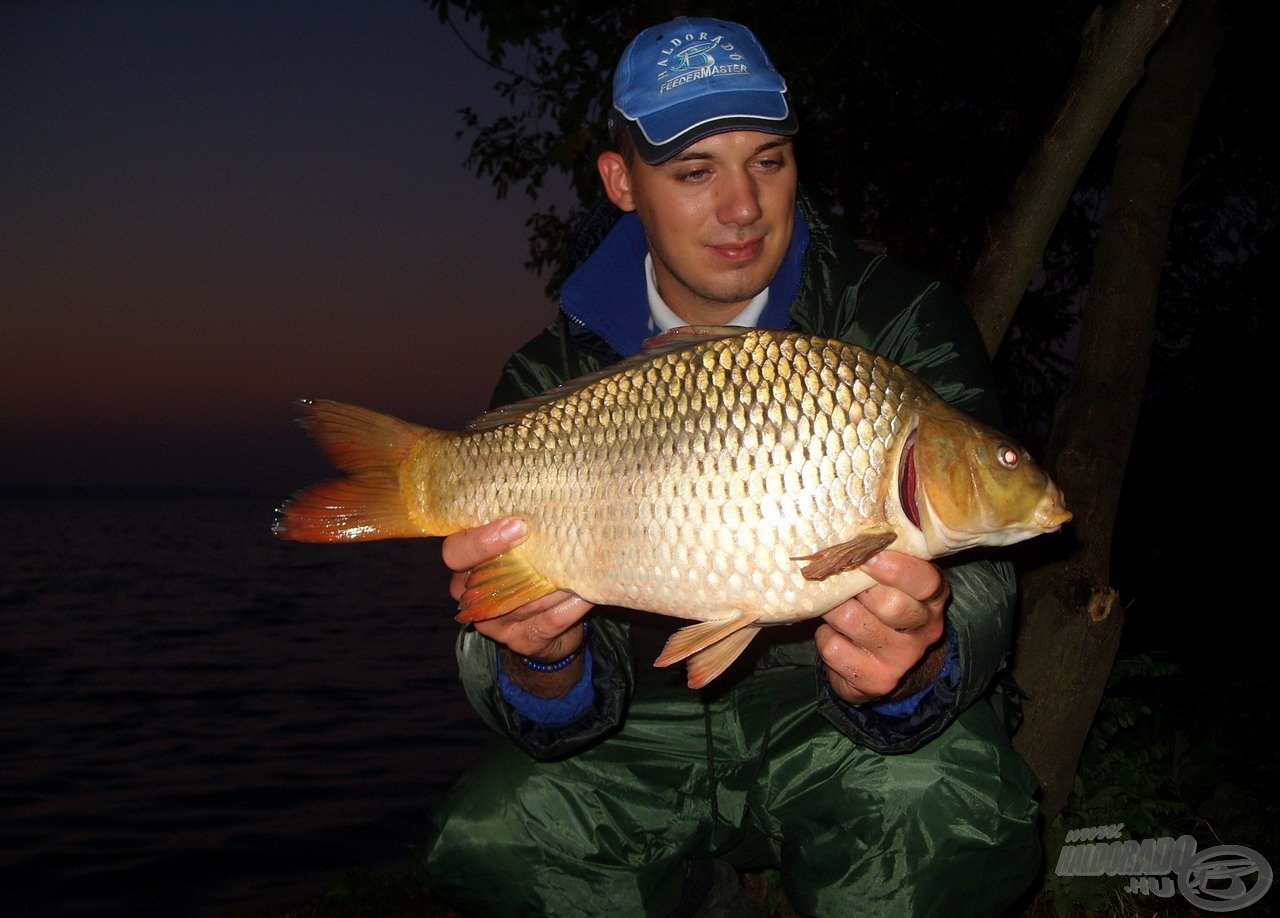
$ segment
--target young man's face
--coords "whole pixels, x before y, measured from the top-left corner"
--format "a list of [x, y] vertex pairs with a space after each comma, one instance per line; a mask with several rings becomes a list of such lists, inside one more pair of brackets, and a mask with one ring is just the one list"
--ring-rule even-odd
[[629, 167], [618, 153], [602, 153], [598, 164], [608, 197], [623, 210], [636, 210], [644, 228], [653, 260], [659, 294], [671, 309], [689, 324], [716, 324], [731, 320], [750, 299], [768, 286], [785, 256], [793, 232], [797, 174], [791, 138], [748, 130], [716, 134], [694, 143], [668, 161], [654, 167], [635, 157]]

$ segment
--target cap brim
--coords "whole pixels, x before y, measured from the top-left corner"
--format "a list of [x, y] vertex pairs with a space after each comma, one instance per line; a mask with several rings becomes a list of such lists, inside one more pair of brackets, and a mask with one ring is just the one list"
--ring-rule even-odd
[[637, 124], [631, 121], [627, 123], [635, 147], [642, 160], [651, 165], [658, 165], [668, 160], [696, 142], [719, 133], [740, 130], [758, 131], [764, 133], [790, 136], [797, 133], [797, 123], [793, 113], [781, 121], [738, 116], [712, 120], [698, 126], [661, 145], [656, 145], [649, 142]]

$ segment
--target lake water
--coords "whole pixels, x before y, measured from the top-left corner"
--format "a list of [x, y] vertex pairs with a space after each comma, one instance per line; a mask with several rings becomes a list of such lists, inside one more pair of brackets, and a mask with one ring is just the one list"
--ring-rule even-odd
[[489, 734], [462, 695], [451, 650], [456, 630], [437, 538], [331, 546], [281, 542], [269, 533], [275, 507], [270, 499], [222, 498], [0, 500], [0, 915], [213, 915], [236, 907], [304, 899], [350, 868], [390, 864], [423, 839], [428, 807], [472, 758]]

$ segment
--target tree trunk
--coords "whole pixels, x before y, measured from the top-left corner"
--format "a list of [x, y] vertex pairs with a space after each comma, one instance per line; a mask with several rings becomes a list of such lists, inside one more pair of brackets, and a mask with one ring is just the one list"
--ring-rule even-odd
[[[1026, 693], [1025, 721], [1014, 742], [1040, 780], [1046, 824], [1065, 807], [1082, 750], [1115, 656], [1125, 615], [1109, 582], [1111, 535], [1149, 363], [1157, 295], [1171, 216], [1200, 104], [1213, 76], [1213, 60], [1221, 43], [1219, 0], [1185, 5], [1151, 57], [1146, 77], [1131, 101], [1121, 136], [1107, 207], [1096, 249], [1072, 382], [1058, 409], [1046, 459], [1076, 516], [1070, 525], [1077, 548], [1064, 560], [1037, 569], [1023, 578], [1024, 605], [1013, 674]], [[1051, 854], [1057, 841], [1046, 835], [1047, 849]]]
[[1060, 108], [1013, 187], [1000, 214], [992, 222], [985, 247], [966, 286], [964, 297], [978, 324], [989, 354], [994, 354], [1041, 259], [1047, 242], [1101, 137], [1130, 92], [1142, 77], [1146, 57], [1178, 9], [1180, 0], [1120, 0], [1104, 11], [1097, 8], [1084, 28], [1082, 53], [1066, 88]]

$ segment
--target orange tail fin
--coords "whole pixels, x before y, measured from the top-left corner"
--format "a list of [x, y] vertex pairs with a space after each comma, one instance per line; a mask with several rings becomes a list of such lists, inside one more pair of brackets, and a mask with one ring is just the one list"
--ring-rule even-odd
[[423, 437], [438, 432], [383, 414], [333, 400], [302, 401], [306, 414], [299, 420], [338, 469], [348, 473], [347, 477], [321, 483], [295, 495], [280, 508], [272, 531], [279, 537], [296, 541], [333, 542], [439, 535], [426, 531], [411, 518], [400, 489], [400, 466]]

